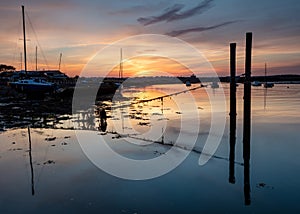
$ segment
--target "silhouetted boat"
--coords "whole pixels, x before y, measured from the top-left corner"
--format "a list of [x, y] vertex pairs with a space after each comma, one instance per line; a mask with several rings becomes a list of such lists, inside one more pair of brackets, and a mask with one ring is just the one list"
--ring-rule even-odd
[[36, 78], [32, 79], [33, 78], [28, 78], [27, 69], [27, 64], [26, 45], [26, 37], [25, 18], [24, 7], [22, 4], [22, 9], [23, 29], [24, 51], [25, 74], [25, 79], [20, 79], [16, 81], [7, 83], [13, 88], [14, 88], [19, 91], [26, 93], [31, 96], [32, 95], [34, 96], [53, 91], [54, 89], [54, 84], [50, 82], [48, 82], [44, 79], [40, 78]]
[[274, 83], [269, 82], [265, 82], [267, 83], [264, 83], [264, 88], [270, 88], [274, 87]]
[[123, 88], [123, 84], [122, 86], [123, 78], [123, 56], [122, 47], [120, 50], [120, 60], [119, 69], [119, 73], [118, 82], [116, 82], [114, 83], [114, 87], [116, 87], [116, 89], [119, 89], [119, 93]]
[[274, 87], [274, 83], [268, 82], [267, 81], [267, 66], [265, 62], [265, 79], [264, 88], [270, 88]]
[[9, 82], [9, 85], [13, 88], [19, 91], [26, 93], [45, 93], [54, 91], [55, 86], [54, 84], [42, 79], [23, 79], [13, 82]]

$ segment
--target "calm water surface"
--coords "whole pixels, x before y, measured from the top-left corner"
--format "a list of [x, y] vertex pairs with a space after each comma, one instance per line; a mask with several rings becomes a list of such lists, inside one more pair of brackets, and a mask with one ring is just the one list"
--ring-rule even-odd
[[[226, 114], [227, 122], [222, 140], [214, 156], [203, 166], [198, 166], [199, 152], [203, 147], [211, 125], [210, 119], [212, 114], [209, 98], [204, 88], [199, 89], [191, 92], [195, 100], [196, 111], [183, 106], [191, 101], [189, 93], [182, 94], [149, 102], [126, 106], [127, 100], [113, 103], [114, 111], [107, 110], [108, 117], [106, 132], [101, 132], [100, 119], [93, 117], [94, 110], [79, 112], [70, 119], [62, 122], [59, 127], [72, 128], [76, 124], [83, 129], [98, 130], [114, 150], [127, 157], [137, 159], [153, 158], [163, 154], [170, 148], [153, 142], [171, 143], [177, 140], [182, 117], [185, 116], [192, 121], [197, 113], [200, 117], [200, 129], [195, 148], [183, 163], [174, 170], [158, 178], [142, 181], [130, 181], [114, 177], [102, 171], [92, 164], [82, 151], [73, 130], [31, 128], [33, 177], [30, 165], [30, 156], [27, 129], [13, 129], [0, 133], [0, 213], [52, 213], [56, 212], [85, 213], [269, 213], [285, 212], [290, 213], [299, 213], [300, 183], [300, 143], [300, 117], [299, 113], [300, 101], [300, 85], [279, 85], [267, 90], [261, 87], [252, 87], [252, 128], [250, 168], [251, 204], [246, 206], [244, 202], [244, 173], [242, 148], [243, 96], [243, 86], [239, 85], [237, 89], [238, 120], [236, 149], [235, 184], [229, 184], [228, 143], [229, 139], [228, 122], [229, 105], [228, 101], [229, 85], [223, 84], [226, 100], [226, 109], [216, 109]], [[125, 88], [123, 95], [134, 100], [149, 99], [184, 90], [185, 85], [160, 85], [143, 88]], [[128, 138], [141, 142], [146, 139], [148, 146], [139, 146], [128, 142]], [[223, 90], [207, 88], [214, 97]], [[118, 139], [115, 131], [124, 136]], [[106, 108], [113, 104], [106, 102]], [[187, 126], [193, 126], [191, 121]]]

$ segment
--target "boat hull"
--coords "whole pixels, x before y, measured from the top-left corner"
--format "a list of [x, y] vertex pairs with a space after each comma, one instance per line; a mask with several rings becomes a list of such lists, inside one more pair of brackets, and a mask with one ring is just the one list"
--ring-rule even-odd
[[46, 84], [42, 85], [34, 84], [25, 84], [14, 82], [12, 82], [8, 84], [10, 85], [10, 86], [20, 92], [27, 93], [38, 94], [42, 94], [52, 92], [54, 91], [54, 85]]
[[264, 88], [270, 88], [274, 87], [274, 83], [273, 83], [268, 82], [264, 83]]

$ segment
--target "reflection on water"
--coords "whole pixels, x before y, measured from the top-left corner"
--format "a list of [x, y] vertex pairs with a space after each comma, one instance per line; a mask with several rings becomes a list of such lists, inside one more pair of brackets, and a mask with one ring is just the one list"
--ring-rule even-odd
[[264, 110], [266, 110], [267, 106], [267, 88], [264, 88]]
[[32, 158], [32, 149], [31, 136], [30, 129], [28, 126], [28, 133], [29, 149], [29, 158], [31, 173], [31, 190], [33, 196], [35, 194], [34, 183], [34, 172]]
[[251, 189], [250, 184], [250, 161], [249, 159], [245, 159], [244, 162], [244, 195], [245, 205], [250, 205], [251, 203], [251, 198], [250, 193]]
[[[87, 110], [79, 111], [74, 115], [67, 114], [60, 110], [55, 113], [40, 111], [35, 108], [43, 109], [43, 105], [47, 105], [47, 102], [41, 104], [33, 101], [25, 101], [6, 103], [0, 103], [1, 108], [0, 117], [0, 129], [6, 128], [19, 127], [30, 125], [37, 128], [72, 129], [74, 121], [80, 122], [81, 129], [96, 129], [101, 126], [100, 116], [96, 111], [103, 107], [107, 112], [109, 121], [122, 119], [115, 115], [110, 114], [111, 109], [123, 107], [122, 117], [139, 120], [145, 120], [139, 125], [145, 125], [150, 116], [154, 114], [162, 114], [167, 118], [177, 118], [181, 113], [173, 99], [182, 99], [182, 102], [189, 102], [186, 98], [185, 94], [174, 95], [173, 97], [168, 97], [143, 103], [131, 104], [138, 100], [147, 100], [165, 95], [166, 91], [170, 94], [182, 90], [184, 86], [172, 85], [161, 85], [159, 86], [151, 86], [140, 88], [129, 88], [124, 90], [123, 95], [128, 98], [126, 100], [114, 103], [110, 101], [106, 101], [98, 102], [98, 105]], [[268, 89], [261, 87], [252, 87], [252, 107], [254, 119], [262, 120], [267, 117], [269, 123], [278, 122], [283, 122], [282, 119], [287, 122], [293, 121], [298, 122], [297, 118], [298, 114], [297, 110], [299, 106], [299, 85], [292, 85], [290, 86], [284, 85], [275, 85], [274, 88]], [[191, 92], [195, 99], [198, 106], [201, 118], [209, 120], [211, 115], [211, 108], [207, 94], [206, 89], [215, 91], [212, 93], [219, 93], [220, 89], [201, 88]], [[243, 85], [237, 88], [237, 96], [242, 97]], [[241, 115], [242, 99], [238, 99], [238, 114]], [[229, 96], [229, 85], [223, 84], [226, 95]], [[27, 110], [26, 106], [30, 107], [33, 110]], [[281, 118], [282, 114], [284, 114], [285, 118]], [[53, 105], [51, 102], [48, 105]], [[160, 92], [162, 89], [164, 93]]]
[[[195, 112], [190, 109], [180, 109], [177, 103], [184, 104], [190, 102], [185, 93], [146, 102], [137, 102], [141, 100], [149, 100], [182, 90], [177, 85], [162, 85], [124, 89], [123, 95], [126, 99], [115, 102], [107, 101], [101, 102], [87, 110], [78, 111], [75, 115], [58, 115], [45, 119], [48, 125], [58, 129], [31, 128], [31, 144], [28, 140], [27, 128], [12, 130], [0, 133], [0, 168], [1, 172], [0, 183], [1, 190], [0, 201], [0, 213], [16, 212], [20, 209], [25, 212], [37, 212], [42, 210], [48, 213], [68, 211], [79, 212], [85, 211], [111, 213], [153, 213], [157, 212], [176, 213], [192, 212], [229, 213], [282, 212], [289, 208], [296, 212], [300, 210], [298, 202], [293, 199], [300, 197], [300, 174], [297, 170], [300, 162], [299, 127], [300, 85], [277, 85], [266, 92], [264, 88], [252, 88], [252, 123], [251, 160], [243, 162], [242, 147], [242, 108], [243, 85], [237, 87], [237, 135], [235, 167], [235, 185], [228, 185], [228, 130], [226, 128], [221, 144], [211, 160], [201, 168], [198, 164], [198, 159], [210, 129], [211, 108], [207, 94], [204, 88], [189, 92], [194, 96], [200, 120], [200, 132], [195, 146], [190, 156], [178, 168], [166, 175], [159, 178], [143, 182], [133, 182], [119, 179], [102, 172], [92, 165], [82, 152], [77, 142], [73, 129], [74, 124], [83, 130], [95, 130], [102, 134], [112, 148], [124, 156], [139, 159], [153, 158], [164, 154], [178, 137], [181, 126], [180, 120], [184, 114], [191, 119], [195, 117]], [[229, 85], [223, 84], [226, 96], [229, 96]], [[134, 139], [137, 145], [128, 144], [127, 138]], [[243, 206], [250, 203], [250, 185], [251, 187], [251, 206]], [[220, 89], [214, 89], [215, 94], [220, 93]], [[30, 190], [34, 197], [28, 197]], [[229, 103], [225, 112], [229, 113]], [[31, 164], [33, 171], [31, 178]]]

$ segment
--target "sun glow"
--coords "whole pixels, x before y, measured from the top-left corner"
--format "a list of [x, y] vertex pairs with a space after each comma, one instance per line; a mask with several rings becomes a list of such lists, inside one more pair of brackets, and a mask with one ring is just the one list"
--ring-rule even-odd
[[[189, 76], [193, 73], [190, 70], [181, 64], [173, 60], [164, 57], [150, 56], [138, 56], [140, 57], [136, 57], [129, 59], [123, 60], [123, 71], [124, 77], [141, 76]], [[110, 71], [108, 76], [118, 76], [118, 75], [120, 68], [120, 64], [118, 64]]]

